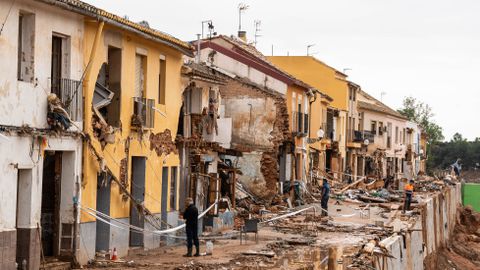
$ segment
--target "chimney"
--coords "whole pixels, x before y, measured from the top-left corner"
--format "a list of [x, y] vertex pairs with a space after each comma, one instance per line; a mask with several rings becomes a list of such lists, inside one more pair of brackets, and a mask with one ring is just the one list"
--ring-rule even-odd
[[246, 33], [246, 31], [240, 30], [238, 32], [238, 37], [245, 42], [247, 42]]

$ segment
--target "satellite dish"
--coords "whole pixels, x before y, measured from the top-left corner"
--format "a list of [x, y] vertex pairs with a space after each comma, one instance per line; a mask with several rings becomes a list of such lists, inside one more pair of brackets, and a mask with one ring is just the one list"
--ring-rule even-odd
[[423, 149], [420, 149], [419, 154], [421, 155], [425, 154], [424, 153]]
[[324, 136], [324, 131], [321, 129], [319, 129], [316, 134], [317, 134], [318, 139], [319, 138], [323, 138]]
[[364, 142], [365, 145], [368, 145], [370, 143], [368, 139], [365, 139]]

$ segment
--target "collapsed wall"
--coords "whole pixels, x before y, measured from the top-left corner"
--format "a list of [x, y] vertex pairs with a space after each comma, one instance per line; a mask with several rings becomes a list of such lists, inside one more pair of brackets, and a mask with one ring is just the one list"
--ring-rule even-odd
[[461, 202], [461, 183], [445, 188], [442, 192], [425, 194], [420, 202], [419, 208], [421, 213], [416, 220], [412, 220], [409, 227], [396, 234], [381, 241], [380, 245], [385, 247], [393, 257], [377, 257], [375, 268], [389, 270], [398, 269], [411, 269], [416, 270], [431, 269], [432, 260], [430, 258], [449, 243], [453, 233], [457, 216], [457, 207]]
[[229, 80], [226, 86], [220, 90], [223, 99], [222, 102], [225, 112], [225, 117], [232, 118], [232, 135], [231, 148], [240, 152], [242, 152], [242, 156], [236, 158], [236, 166], [241, 169], [242, 173], [238, 180], [255, 195], [268, 201], [277, 193], [277, 185], [279, 177], [279, 173], [278, 158], [279, 148], [283, 142], [288, 131], [288, 113], [286, 104], [284, 98], [277, 93], [259, 86], [253, 85], [247, 81], [233, 80]]

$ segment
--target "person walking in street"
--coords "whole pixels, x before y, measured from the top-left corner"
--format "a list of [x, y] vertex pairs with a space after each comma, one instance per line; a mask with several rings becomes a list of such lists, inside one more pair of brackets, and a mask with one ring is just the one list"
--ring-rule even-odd
[[330, 188], [328, 181], [325, 177], [323, 180], [323, 183], [321, 195], [321, 201], [322, 215], [320, 216], [328, 216], [328, 202], [329, 198]]
[[200, 256], [200, 251], [198, 235], [198, 211], [197, 207], [193, 203], [193, 198], [187, 198], [185, 204], [186, 208], [183, 214], [184, 219], [186, 224], [187, 246], [188, 251], [183, 257], [192, 257], [192, 252], [193, 244], [195, 245], [196, 251], [195, 256]]
[[412, 178], [405, 186], [405, 201], [403, 211], [404, 214], [406, 210], [407, 211], [410, 211], [410, 207], [413, 194], [414, 189], [413, 182], [414, 184], [414, 180]]

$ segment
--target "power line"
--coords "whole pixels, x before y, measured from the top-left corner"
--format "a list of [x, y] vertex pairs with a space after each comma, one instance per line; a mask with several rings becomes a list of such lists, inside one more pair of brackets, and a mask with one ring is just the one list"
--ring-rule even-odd
[[13, 6], [16, 1], [17, 0], [13, 0], [11, 4], [8, 12], [4, 20], [0, 29], [0, 35], [1, 35], [4, 28], [4, 26], [11, 12]]

